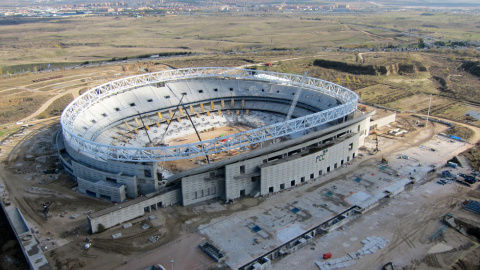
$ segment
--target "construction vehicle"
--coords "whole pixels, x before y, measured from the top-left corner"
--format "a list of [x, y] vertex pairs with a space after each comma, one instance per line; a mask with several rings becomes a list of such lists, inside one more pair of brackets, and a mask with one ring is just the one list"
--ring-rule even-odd
[[323, 255], [323, 259], [326, 259], [324, 260], [331, 258], [332, 257], [332, 253], [330, 252], [325, 253]]
[[55, 203], [53, 202], [47, 202], [49, 201], [43, 203], [43, 211], [45, 215], [45, 217], [48, 221], [48, 216], [51, 206]]
[[382, 158], [382, 162], [381, 160], [382, 164], [388, 164], [389, 163], [388, 159], [386, 159], [383, 155]]

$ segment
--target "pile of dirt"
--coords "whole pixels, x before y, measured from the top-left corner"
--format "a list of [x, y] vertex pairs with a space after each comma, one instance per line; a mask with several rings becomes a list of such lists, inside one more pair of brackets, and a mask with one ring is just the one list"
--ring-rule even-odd
[[352, 74], [371, 75], [380, 75], [401, 74], [410, 74], [415, 73], [419, 71], [425, 71], [428, 69], [420, 63], [394, 63], [390, 65], [382, 65], [360, 64], [353, 64], [340, 61], [327, 60], [323, 59], [316, 59], [313, 63], [313, 65], [321, 67], [330, 69], [334, 69], [338, 71], [345, 72]]
[[[451, 269], [454, 270], [475, 270], [479, 269], [479, 265], [468, 261], [463, 259], [460, 259], [453, 265]], [[478, 255], [477, 256], [478, 258]]]
[[466, 61], [464, 62], [463, 62], [460, 68], [471, 73], [472, 74], [478, 77], [480, 77], [480, 62], [478, 61], [475, 62], [471, 61]]
[[70, 258], [59, 261], [59, 260], [56, 261], [56, 265], [57, 269], [62, 270], [72, 270], [79, 269], [83, 268], [86, 264], [84, 261], [77, 258]]
[[453, 135], [467, 140], [473, 136], [474, 135], [474, 131], [471, 129], [467, 127], [458, 125], [453, 125], [453, 126], [445, 131], [446, 134], [449, 135]]
[[461, 153], [461, 155], [466, 157], [472, 168], [472, 169], [476, 170], [480, 170], [480, 143], [477, 143], [475, 146]]

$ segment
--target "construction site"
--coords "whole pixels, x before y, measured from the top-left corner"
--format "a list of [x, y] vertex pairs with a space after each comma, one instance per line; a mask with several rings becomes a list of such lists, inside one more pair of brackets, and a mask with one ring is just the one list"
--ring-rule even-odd
[[[308, 173], [306, 179], [282, 179], [274, 189], [255, 197], [240, 188], [235, 197], [213, 198], [200, 201], [186, 201], [185, 193], [181, 195], [184, 201], [151, 205], [156, 195], [146, 194], [116, 202], [80, 191], [77, 182], [66, 173], [59, 155], [57, 141], [61, 127], [58, 118], [30, 121], [21, 130], [2, 141], [0, 157], [3, 162], [1, 173], [2, 204], [33, 269], [152, 269], [161, 267], [179, 269], [334, 269], [476, 269], [480, 264], [478, 223], [480, 218], [476, 204], [480, 199], [477, 172], [460, 153], [473, 147], [480, 137], [480, 130], [471, 127], [475, 134], [468, 140], [445, 134], [451, 126], [450, 122], [434, 118], [426, 119], [408, 114], [359, 105], [358, 115], [369, 115], [368, 123], [360, 128], [367, 132], [354, 158], [347, 158], [330, 170], [317, 167], [312, 178]], [[170, 192], [173, 187], [161, 182], [189, 176], [181, 172], [209, 168], [202, 157], [159, 163], [166, 177], [157, 180]], [[201, 138], [219, 140], [250, 128], [246, 121], [228, 127], [206, 122]], [[133, 213], [135, 207], [142, 214], [111, 225], [93, 226], [88, 220], [103, 217], [105, 213]], [[238, 113], [247, 120], [265, 119], [263, 125], [279, 123], [288, 110], [286, 106], [280, 115], [253, 111]], [[183, 124], [174, 123], [170, 145], [193, 143], [196, 135], [179, 136]], [[237, 162], [235, 158], [243, 151], [218, 153], [216, 162]], [[140, 133], [137, 141], [127, 142], [113, 138], [114, 143], [148, 144], [147, 133]], [[330, 130], [340, 133], [352, 123], [347, 120], [343, 126], [338, 123]], [[227, 112], [220, 116], [217, 108], [216, 121], [231, 121]], [[304, 134], [291, 140], [302, 140]]]

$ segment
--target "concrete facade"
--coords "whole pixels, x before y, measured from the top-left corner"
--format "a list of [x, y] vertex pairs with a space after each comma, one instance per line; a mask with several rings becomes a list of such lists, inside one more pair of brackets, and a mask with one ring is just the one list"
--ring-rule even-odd
[[369, 116], [350, 121], [343, 127], [333, 127], [329, 130], [317, 132], [317, 136], [291, 146], [281, 147], [283, 143], [279, 144], [279, 150], [255, 155], [254, 151], [249, 156], [237, 161], [233, 160], [219, 167], [210, 166], [208, 171], [202, 172], [193, 171], [184, 176], [179, 177], [182, 184], [182, 202], [184, 206], [215, 198], [220, 198], [226, 201], [234, 200], [244, 196], [262, 196], [298, 185], [328, 173], [344, 165], [356, 156], [359, 147], [362, 146], [369, 127], [370, 120]]
[[132, 162], [107, 161], [91, 157], [68, 149], [68, 145], [59, 142], [59, 156], [65, 169], [75, 177], [78, 183], [78, 191], [82, 193], [100, 198], [101, 197], [108, 199], [114, 202], [120, 202], [124, 201], [126, 197], [131, 198], [135, 198], [141, 195], [145, 195], [157, 191], [159, 188], [158, 182], [159, 178], [157, 171], [158, 164], [153, 162], [134, 163]]
[[291, 188], [319, 177], [345, 165], [355, 157], [359, 147], [362, 146], [370, 124], [370, 113], [358, 117], [303, 137], [279, 143], [225, 160], [210, 164], [177, 174], [169, 179], [173, 186], [161, 188], [160, 190], [147, 195], [92, 214], [87, 217], [93, 233], [98, 232], [98, 225], [102, 224], [104, 228], [109, 228], [141, 216], [153, 209], [174, 204], [190, 205], [213, 199], [220, 199], [227, 202], [246, 196], [265, 196], [279, 191], [283, 189]]
[[396, 121], [396, 112], [391, 112], [391, 114], [386, 115], [382, 117], [378, 117], [372, 118], [372, 119], [370, 123], [370, 129], [377, 129], [381, 127], [385, 126], [391, 123]]
[[225, 182], [223, 178], [223, 174], [220, 169], [216, 171], [206, 172], [195, 175], [189, 176], [182, 178], [181, 182], [182, 196], [182, 201], [183, 205], [188, 205], [193, 204], [212, 199], [219, 198], [224, 198]]
[[90, 181], [77, 177], [78, 186], [77, 189], [80, 192], [86, 194], [91, 194], [98, 198], [104, 198], [114, 202], [123, 202], [126, 198], [125, 193], [125, 185], [104, 181]]
[[148, 196], [140, 197], [122, 204], [110, 207], [105, 209], [91, 214], [87, 216], [88, 222], [90, 226], [92, 233], [98, 232], [100, 223], [105, 228], [110, 228], [125, 222], [144, 215], [146, 212], [150, 212], [153, 209], [179, 203], [181, 200], [181, 191], [178, 187], [174, 189], [166, 190], [161, 193], [157, 192]]

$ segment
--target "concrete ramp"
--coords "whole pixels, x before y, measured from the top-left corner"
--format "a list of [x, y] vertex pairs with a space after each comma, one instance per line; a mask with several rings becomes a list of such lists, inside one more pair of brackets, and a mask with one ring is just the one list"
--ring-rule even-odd
[[471, 168], [469, 164], [468, 161], [465, 156], [456, 156], [455, 158], [457, 159], [460, 167], [468, 169], [472, 169]]

